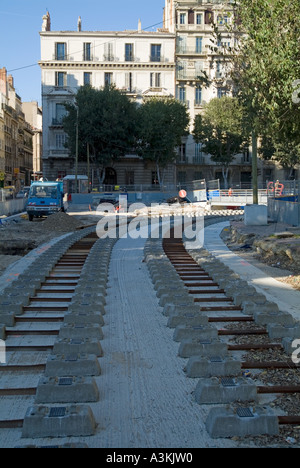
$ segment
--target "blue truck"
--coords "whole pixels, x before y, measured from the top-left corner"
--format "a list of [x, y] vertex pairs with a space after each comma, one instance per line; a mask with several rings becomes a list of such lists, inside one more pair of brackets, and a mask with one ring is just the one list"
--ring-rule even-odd
[[26, 209], [29, 217], [29, 221], [33, 221], [34, 217], [39, 217], [48, 216], [60, 212], [65, 212], [68, 207], [68, 199], [67, 194], [64, 194], [63, 187], [63, 182], [45, 182], [41, 181], [39, 182], [33, 182], [31, 185], [28, 197], [27, 207]]

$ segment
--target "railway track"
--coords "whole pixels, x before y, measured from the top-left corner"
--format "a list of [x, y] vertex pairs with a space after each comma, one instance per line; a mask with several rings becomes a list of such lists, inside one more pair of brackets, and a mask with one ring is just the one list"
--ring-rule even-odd
[[[3, 409], [0, 420], [0, 432], [16, 431], [16, 440], [22, 440], [23, 446], [38, 438], [48, 442], [50, 438], [86, 438], [95, 435], [97, 425], [90, 404], [99, 401], [98, 389], [93, 378], [101, 374], [99, 359], [102, 355], [101, 340], [106, 291], [106, 283], [110, 256], [115, 240], [99, 240], [92, 228], [72, 236], [62, 250], [57, 246], [46, 252], [33, 264], [34, 274], [23, 273], [8, 290], [9, 294], [8, 306], [0, 306], [0, 323], [6, 322], [6, 365], [0, 365], [0, 401]], [[203, 251], [187, 252], [181, 239], [148, 239], [145, 248], [145, 257], [163, 312], [168, 318], [168, 326], [174, 328], [174, 338], [179, 344], [179, 356], [187, 360], [186, 373], [188, 378], [196, 379], [195, 397], [197, 402], [211, 408], [206, 427], [212, 438], [255, 435], [277, 435], [281, 428], [291, 427], [296, 428], [300, 425], [300, 412], [286, 414], [282, 411], [269, 410], [269, 402], [273, 403], [279, 395], [295, 396], [300, 394], [300, 378], [290, 385], [268, 381], [269, 372], [298, 372], [299, 367], [292, 362], [283, 345], [283, 339], [271, 338], [268, 323], [254, 313], [250, 303], [256, 300], [254, 309], [265, 307], [264, 300], [240, 282], [239, 278]], [[234, 287], [237, 283], [239, 292], [247, 297], [246, 306]], [[272, 322], [283, 314], [271, 313]], [[219, 428], [231, 428], [232, 433], [220, 432]]]
[[[98, 391], [91, 376], [99, 375], [101, 371], [99, 364], [95, 357], [102, 354], [101, 345], [106, 283], [110, 254], [114, 242], [110, 240], [99, 240], [94, 227], [72, 235], [68, 242], [63, 241], [61, 250], [57, 245], [44, 254], [7, 289], [1, 297], [0, 323], [5, 322], [5, 339], [6, 363], [0, 366], [0, 387], [1, 411], [0, 430], [16, 430], [16, 440], [20, 435], [20, 429], [24, 438], [47, 437], [80, 435], [80, 426], [85, 424], [82, 434], [94, 432], [95, 424], [92, 414], [86, 402], [97, 401]], [[79, 427], [76, 434], [71, 423], [67, 423], [60, 434], [61, 417], [71, 412]], [[33, 288], [29, 286], [33, 277], [37, 277]], [[72, 402], [76, 403], [75, 409], [69, 406]], [[40, 413], [40, 418], [35, 419], [36, 412]]]
[[[298, 327], [289, 316], [276, 310], [272, 311], [266, 301], [245, 284], [230, 270], [208, 255], [204, 249], [200, 252], [186, 251], [182, 239], [172, 239], [172, 234], [169, 239], [164, 239], [162, 250], [180, 279], [177, 286], [179, 291], [182, 283], [182, 296], [174, 303], [167, 287], [164, 294], [170, 294], [165, 300], [165, 314], [169, 316], [169, 326], [175, 328], [174, 340], [180, 342], [179, 356], [188, 359], [186, 370], [188, 378], [200, 378], [194, 395], [198, 403], [206, 405], [217, 405], [208, 416], [207, 427], [212, 437], [244, 436], [265, 434], [274, 435], [279, 434], [281, 427], [297, 427], [299, 433], [300, 417], [300, 409], [298, 396], [300, 391], [299, 366], [292, 361], [291, 354], [287, 354], [283, 345], [284, 332], [279, 340], [272, 327], [277, 324], [286, 330], [286, 336], [291, 336], [288, 331]], [[271, 402], [284, 394], [289, 399], [295, 398], [295, 408], [283, 415], [279, 406], [277, 411], [267, 409], [266, 401]], [[279, 384], [268, 375], [275, 372], [293, 372], [295, 383], [289, 384]], [[261, 313], [248, 313], [244, 311], [251, 310], [251, 300], [254, 310]], [[261, 413], [256, 409], [260, 402], [262, 406]], [[260, 379], [263, 372], [263, 383]], [[192, 298], [193, 305], [188, 301]], [[287, 338], [288, 344], [292, 340]]]

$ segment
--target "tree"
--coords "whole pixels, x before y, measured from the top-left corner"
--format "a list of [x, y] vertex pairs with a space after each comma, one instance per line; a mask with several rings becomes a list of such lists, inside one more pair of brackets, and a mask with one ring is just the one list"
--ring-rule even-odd
[[86, 160], [87, 143], [90, 146], [91, 157], [98, 166], [99, 172], [102, 168], [102, 182], [105, 176], [105, 167], [112, 162], [123, 156], [134, 146], [136, 126], [136, 105], [130, 101], [128, 97], [112, 86], [107, 86], [101, 90], [97, 90], [89, 86], [84, 86], [79, 89], [76, 98], [75, 104], [69, 103], [64, 104], [68, 112], [63, 122], [65, 131], [68, 135], [68, 146], [72, 154], [75, 154], [76, 148], [76, 127], [78, 122], [78, 146], [79, 160]]
[[139, 128], [138, 152], [143, 158], [155, 162], [159, 184], [162, 185], [164, 177], [164, 170], [169, 163], [173, 162], [176, 158], [176, 149], [181, 143], [182, 137], [188, 133], [189, 117], [188, 111], [186, 106], [173, 98], [152, 98], [144, 103], [138, 110]]
[[[253, 177], [256, 193], [257, 185], [256, 168], [257, 160], [255, 151], [258, 136], [267, 135], [274, 147], [279, 144], [284, 145], [293, 142], [294, 146], [298, 146], [300, 139], [299, 127], [300, 123], [299, 101], [291, 98], [295, 92], [295, 81], [300, 77], [300, 45], [299, 41], [300, 19], [300, 2], [293, 0], [239, 0], [233, 3], [234, 11], [232, 25], [229, 29], [236, 37], [240, 37], [236, 47], [229, 50], [226, 55], [230, 58], [232, 65], [231, 77], [234, 82], [238, 97], [246, 109], [248, 129], [252, 133], [253, 149]], [[216, 34], [220, 36], [221, 32], [215, 26]], [[232, 1], [228, 1], [228, 3], [232, 6]]]
[[204, 109], [203, 115], [199, 114], [195, 118], [193, 134], [194, 138], [197, 143], [202, 143], [204, 151], [211, 155], [211, 159], [222, 167], [222, 171], [225, 187], [228, 188], [228, 178], [229, 166], [233, 161], [235, 156], [239, 153], [243, 151], [249, 139], [243, 128], [243, 109], [236, 98], [225, 96], [219, 99], [217, 98], [211, 100]]

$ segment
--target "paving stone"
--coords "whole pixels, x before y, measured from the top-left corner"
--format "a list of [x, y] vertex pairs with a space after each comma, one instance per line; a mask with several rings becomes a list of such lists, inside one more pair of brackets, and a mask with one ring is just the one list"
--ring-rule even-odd
[[64, 322], [66, 323], [81, 324], [86, 324], [90, 323], [93, 324], [97, 324], [100, 326], [104, 326], [104, 319], [101, 313], [92, 311], [89, 311], [73, 312], [72, 311], [67, 313], [64, 316]]
[[40, 378], [37, 388], [35, 403], [80, 403], [95, 402], [99, 401], [99, 391], [94, 378], [90, 377], [77, 376], [49, 377], [43, 377]]
[[77, 303], [70, 303], [68, 310], [69, 313], [78, 313], [82, 312], [87, 314], [89, 313], [105, 315], [106, 313], [105, 308], [103, 304], [96, 304], [83, 301], [85, 302]]
[[251, 300], [250, 300], [243, 302], [242, 306], [243, 312], [246, 315], [252, 315], [259, 310], [264, 312], [265, 313], [269, 312], [272, 313], [276, 312], [279, 313], [279, 309], [277, 304], [271, 302], [267, 302], [261, 306], [258, 307], [258, 304]]
[[194, 305], [194, 300], [187, 292], [181, 293], [180, 292], [176, 294], [164, 294], [160, 297], [159, 301], [159, 305], [162, 307], [166, 306], [165, 305], [170, 303], [175, 305], [179, 305], [183, 303], [191, 305], [191, 306]]
[[15, 325], [15, 314], [13, 313], [6, 313], [0, 310], [0, 320], [1, 324], [2, 324], [8, 327], [14, 327]]
[[91, 408], [86, 405], [72, 405], [55, 407], [41, 406], [36, 405], [28, 408], [24, 420], [22, 435], [23, 438], [42, 438], [53, 437], [57, 438], [64, 437], [81, 437], [94, 435], [96, 430], [96, 423]]
[[85, 323], [63, 323], [60, 329], [59, 336], [61, 338], [79, 339], [86, 338], [90, 338], [94, 339], [103, 340], [104, 336], [101, 327], [97, 324]]
[[80, 294], [76, 292], [77, 293], [73, 296], [71, 304], [82, 304], [105, 305], [106, 303], [105, 295], [100, 293], [84, 293]]
[[167, 326], [170, 328], [175, 328], [180, 325], [185, 326], [190, 325], [188, 326], [193, 326], [208, 325], [208, 317], [200, 313], [201, 312], [193, 313], [186, 312], [184, 313], [176, 315], [174, 314], [169, 315], [169, 320], [168, 318]]
[[183, 358], [189, 358], [193, 356], [204, 357], [219, 356], [223, 358], [228, 356], [228, 347], [226, 343], [223, 343], [218, 340], [208, 339], [204, 340], [194, 339], [184, 339], [180, 344], [179, 348], [178, 355]]
[[267, 330], [271, 339], [282, 338], [290, 338], [299, 339], [300, 337], [300, 326], [299, 322], [294, 325], [288, 325], [272, 324], [273, 323], [267, 325]]
[[98, 357], [103, 356], [103, 351], [100, 343], [98, 340], [87, 338], [83, 339], [59, 339], [54, 343], [53, 352], [55, 354], [61, 354], [65, 355], [76, 354], [92, 354]]
[[59, 355], [51, 354], [48, 358], [46, 364], [45, 375], [48, 377], [77, 376], [99, 376], [101, 373], [101, 369], [99, 361], [95, 355], [83, 354], [85, 353], [78, 354], [69, 352], [69, 354]]
[[0, 338], [1, 340], [5, 340], [6, 338], [6, 330], [5, 325], [0, 323]]
[[222, 358], [221, 356], [202, 357], [196, 356], [192, 356], [189, 360], [186, 367], [186, 372], [188, 377], [193, 378], [205, 378], [227, 376], [235, 376], [240, 375], [241, 371], [241, 362], [235, 359], [230, 356]]
[[268, 312], [270, 311], [265, 312], [261, 308], [253, 314], [256, 323], [261, 325], [274, 324], [274, 323], [284, 325], [294, 325], [295, 321], [292, 315], [287, 313], [279, 312], [276, 311], [272, 312]]
[[188, 339], [211, 340], [216, 340], [218, 337], [218, 330], [214, 327], [209, 325], [189, 326], [184, 326], [180, 325], [175, 328], [173, 339], [178, 342]]
[[228, 378], [218, 379], [220, 378], [200, 379], [195, 390], [195, 399], [198, 404], [222, 404], [231, 403], [237, 401], [256, 401], [258, 397], [257, 392], [257, 388], [254, 382], [251, 379], [241, 378]]
[[241, 437], [264, 435], [264, 434], [273, 435], [279, 435], [279, 430], [278, 418], [276, 415], [270, 408], [255, 407], [251, 417], [242, 417], [237, 414], [236, 410], [232, 408], [221, 408], [217, 407], [210, 410], [206, 423], [206, 427], [209, 434], [212, 438]]

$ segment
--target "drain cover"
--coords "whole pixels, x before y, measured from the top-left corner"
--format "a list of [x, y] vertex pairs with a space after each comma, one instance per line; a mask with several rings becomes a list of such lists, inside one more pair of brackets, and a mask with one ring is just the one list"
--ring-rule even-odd
[[219, 356], [214, 356], [210, 357], [210, 362], [215, 363], [221, 363], [223, 361], [221, 357]]
[[50, 409], [49, 416], [50, 418], [63, 417], [65, 416], [67, 407], [54, 407]]
[[236, 385], [235, 381], [231, 378], [222, 378], [221, 381], [222, 386], [225, 387], [235, 387]]
[[247, 407], [248, 408], [243, 408], [241, 407], [237, 409], [237, 415], [241, 418], [250, 418], [254, 417], [254, 415], [251, 409]]
[[61, 377], [63, 378], [59, 378], [59, 380], [58, 385], [61, 386], [71, 386], [73, 382], [73, 378], [71, 377]]
[[71, 355], [66, 355], [65, 360], [67, 362], [74, 362], [78, 361], [78, 355], [74, 355], [70, 354]]

